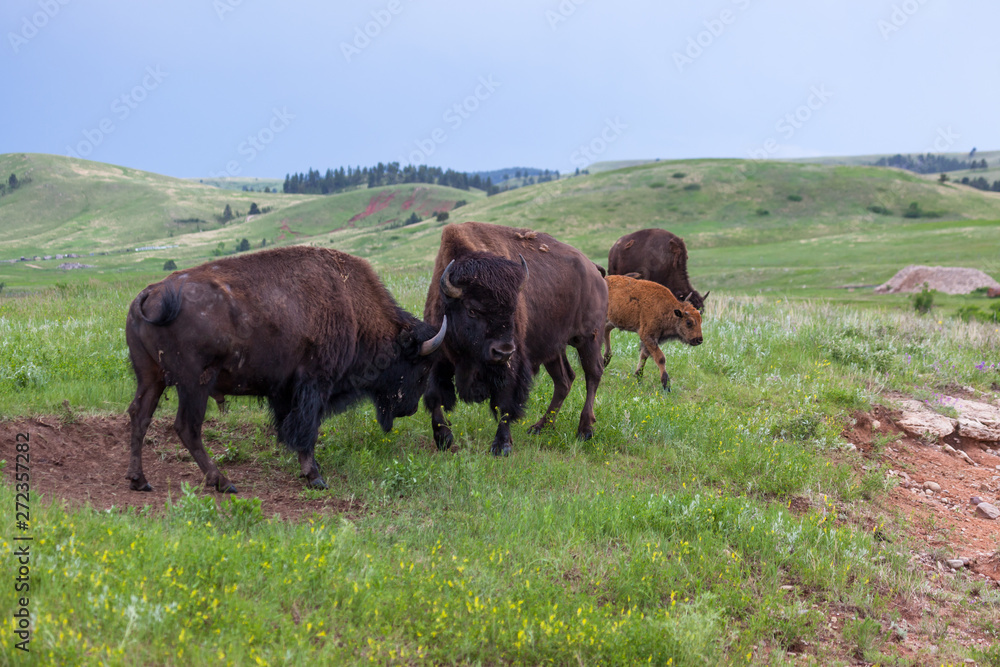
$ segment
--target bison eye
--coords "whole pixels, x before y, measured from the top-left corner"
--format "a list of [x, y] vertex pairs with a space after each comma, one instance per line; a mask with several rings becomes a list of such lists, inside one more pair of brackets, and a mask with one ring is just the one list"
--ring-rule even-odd
[[689, 319], [686, 323], [686, 324], [688, 328], [693, 328], [693, 322], [690, 320]]
[[469, 317], [475, 319], [477, 316], [477, 312], [473, 309], [470, 308], [466, 310]]

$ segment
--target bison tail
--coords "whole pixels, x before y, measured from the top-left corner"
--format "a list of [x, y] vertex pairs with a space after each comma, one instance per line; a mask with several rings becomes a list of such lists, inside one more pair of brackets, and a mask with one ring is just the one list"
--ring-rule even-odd
[[158, 326], [164, 326], [176, 319], [180, 312], [182, 303], [181, 290], [172, 284], [162, 285], [159, 310], [157, 314], [149, 316], [144, 311], [144, 305], [150, 295], [150, 291], [145, 291], [134, 303], [133, 308], [145, 322]]
[[600, 273], [601, 277], [605, 277], [607, 276], [607, 272], [603, 266], [595, 262], [594, 264]]

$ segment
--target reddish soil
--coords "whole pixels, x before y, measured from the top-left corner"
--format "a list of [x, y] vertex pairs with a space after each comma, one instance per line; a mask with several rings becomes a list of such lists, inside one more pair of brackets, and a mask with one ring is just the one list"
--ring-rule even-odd
[[[19, 421], [0, 421], [0, 459], [6, 459], [5, 476], [10, 484], [14, 483], [16, 454], [15, 440], [18, 433], [28, 433], [30, 448], [30, 482], [32, 491], [48, 498], [62, 498], [79, 505], [88, 504], [97, 510], [148, 506], [162, 511], [169, 494], [178, 498], [182, 483], [201, 486], [200, 470], [174, 432], [172, 419], [156, 419], [148, 431], [143, 456], [143, 470], [154, 490], [150, 492], [131, 491], [124, 476], [128, 465], [130, 428], [127, 416], [87, 417], [67, 423], [53, 416]], [[330, 494], [314, 499], [305, 499], [303, 481], [273, 465], [252, 462], [219, 464], [242, 496], [261, 498], [264, 517], [276, 515], [295, 520], [317, 513], [360, 515], [365, 511], [363, 503], [341, 499]], [[224, 448], [206, 440], [206, 447], [217, 462]]]
[[279, 229], [283, 232], [275, 239], [276, 242], [286, 239], [286, 234], [290, 234], [297, 239], [301, 234], [300, 232], [296, 232], [290, 229], [287, 219], [284, 219]]
[[[925, 444], [907, 434], [894, 423], [901, 415], [882, 406], [876, 406], [872, 414], [857, 413], [853, 416], [856, 424], [844, 434], [870, 462], [884, 465], [899, 482], [880, 503], [886, 509], [908, 519], [907, 533], [927, 546], [928, 553], [915, 558], [926, 570], [940, 572], [944, 566], [936, 557], [968, 559], [971, 571], [1000, 583], [1000, 521], [979, 517], [970, 501], [974, 496], [998, 506], [1000, 492], [1000, 457], [986, 452], [1000, 445], [952, 436], [942, 440], [957, 450], [963, 450], [977, 465], [973, 466], [959, 457], [945, 453], [939, 445]], [[923, 488], [924, 481], [940, 484], [941, 490], [928, 495]], [[877, 442], [896, 438], [879, 449]]]
[[395, 193], [389, 192], [381, 192], [371, 198], [365, 210], [351, 218], [348, 222], [355, 222], [363, 218], [367, 217], [387, 208], [395, 197]]

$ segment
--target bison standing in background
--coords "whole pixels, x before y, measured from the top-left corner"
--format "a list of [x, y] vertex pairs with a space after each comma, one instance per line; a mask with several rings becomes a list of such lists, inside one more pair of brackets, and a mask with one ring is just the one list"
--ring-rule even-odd
[[591, 438], [595, 420], [593, 402], [603, 371], [600, 334], [607, 312], [607, 286], [596, 266], [579, 251], [543, 233], [475, 222], [445, 226], [423, 315], [429, 324], [441, 323], [447, 315], [448, 327], [441, 354], [433, 366], [424, 404], [431, 413], [434, 437], [439, 449], [450, 447], [453, 437], [442, 411], [454, 408], [456, 395], [468, 403], [488, 400], [499, 423], [491, 449], [493, 455], [508, 455], [512, 449], [509, 421], [521, 419], [534, 376], [543, 364], [554, 382], [554, 393], [547, 411], [530, 429], [535, 434], [553, 421], [576, 378], [565, 353], [567, 344], [577, 349], [586, 379], [586, 398], [578, 426], [578, 437]]
[[656, 283], [627, 276], [609, 275], [606, 279], [609, 291], [609, 302], [607, 322], [604, 337], [605, 352], [604, 363], [608, 364], [612, 356], [610, 333], [615, 328], [638, 333], [640, 340], [640, 355], [635, 375], [641, 377], [647, 358], [652, 356], [660, 371], [661, 384], [665, 390], [670, 391], [670, 380], [665, 368], [665, 358], [658, 344], [670, 339], [679, 339], [692, 346], [700, 345], [703, 341], [701, 328], [702, 320], [700, 313], [689, 302], [677, 300], [670, 290]]
[[644, 229], [625, 235], [618, 239], [609, 251], [609, 264], [607, 274], [612, 275], [625, 275], [635, 272], [642, 279], [658, 283], [668, 288], [680, 300], [690, 302], [697, 310], [702, 311], [709, 292], [702, 296], [691, 286], [687, 272], [687, 251], [683, 240], [671, 232], [660, 229]]
[[137, 381], [136, 395], [129, 408], [131, 423], [131, 455], [127, 475], [132, 490], [151, 491], [142, 469], [142, 445], [153, 414], [165, 386], [176, 385], [179, 405], [174, 428], [204, 474], [206, 485], [228, 493], [237, 491], [204, 450], [201, 433], [208, 396], [247, 395], [267, 398], [279, 439], [298, 454], [302, 474], [313, 487], [326, 488], [313, 455], [322, 419], [367, 396], [373, 401], [380, 426], [388, 432], [395, 418], [414, 414], [425, 389], [435, 351], [443, 340], [447, 324], [442, 318], [439, 332], [401, 309], [366, 261], [334, 250], [305, 247], [288, 247], [214, 261], [170, 276], [144, 289], [129, 306], [125, 337]]

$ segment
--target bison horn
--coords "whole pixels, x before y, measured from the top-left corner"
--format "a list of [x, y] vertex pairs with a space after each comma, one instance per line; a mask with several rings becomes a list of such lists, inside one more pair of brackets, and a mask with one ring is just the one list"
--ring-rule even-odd
[[451, 283], [449, 279], [449, 275], [455, 260], [451, 260], [442, 274], [440, 280], [440, 288], [443, 294], [450, 298], [455, 299], [462, 297], [462, 290]]
[[420, 356], [426, 356], [437, 350], [441, 345], [443, 343], [447, 328], [447, 317], [443, 316], [441, 327], [434, 337], [425, 341], [421, 344], [419, 352]]
[[692, 294], [690, 291], [683, 299], [682, 301], [685, 302], [690, 302], [690, 297], [691, 299]]
[[520, 261], [525, 274], [525, 281], [526, 283], [529, 273], [528, 267], [524, 258], [523, 255], [519, 254]]
[[703, 302], [707, 300], [707, 299], [710, 294], [710, 290], [703, 295], [702, 300]]

